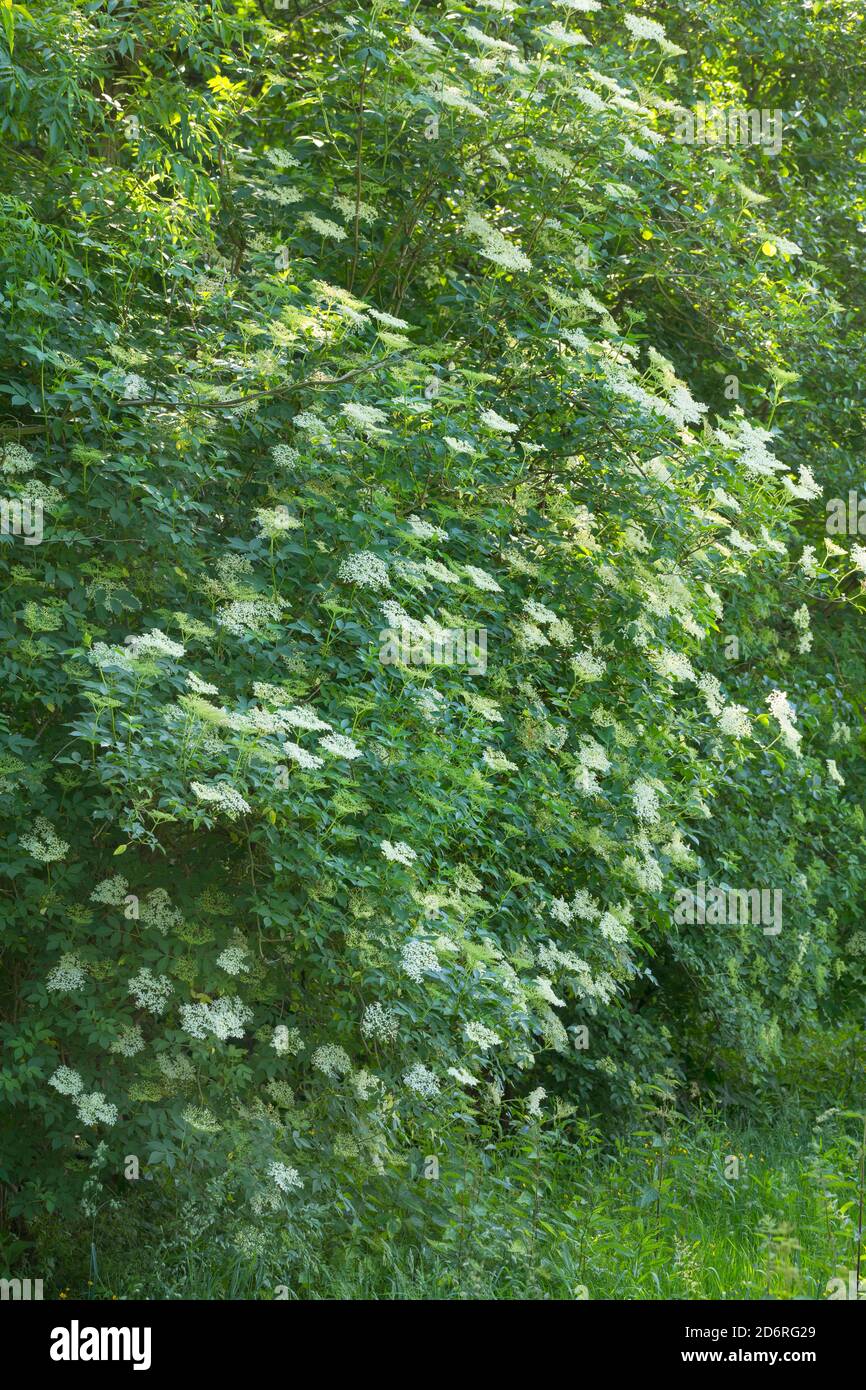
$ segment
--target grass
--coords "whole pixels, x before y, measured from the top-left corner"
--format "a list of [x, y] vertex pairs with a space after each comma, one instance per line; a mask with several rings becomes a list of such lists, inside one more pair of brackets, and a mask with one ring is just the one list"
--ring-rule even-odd
[[848, 1281], [858, 1265], [858, 1208], [862, 1195], [863, 1124], [854, 1115], [835, 1115], [811, 1130], [793, 1121], [731, 1131], [718, 1109], [686, 1117], [662, 1106], [647, 1113], [644, 1124], [612, 1140], [573, 1116], [557, 1132], [528, 1129], [473, 1151], [469, 1161], [399, 1187], [374, 1177], [354, 1195], [354, 1216], [347, 1200], [313, 1207], [292, 1226], [251, 1227], [227, 1205], [185, 1207], [172, 1221], [153, 1222], [151, 1194], [113, 1211], [109, 1200], [85, 1231], [46, 1221], [37, 1233], [29, 1273], [46, 1275], [46, 1297], [177, 1299], [684, 1299], [827, 1298], [830, 1279]]

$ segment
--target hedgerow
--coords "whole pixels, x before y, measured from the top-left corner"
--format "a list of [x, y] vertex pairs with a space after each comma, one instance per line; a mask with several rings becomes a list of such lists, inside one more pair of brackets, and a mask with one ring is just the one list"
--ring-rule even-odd
[[[776, 1066], [788, 1031], [845, 1013], [863, 983], [862, 711], [856, 692], [866, 548], [824, 531], [824, 497], [854, 485], [863, 393], [856, 304], [842, 304], [852, 221], [864, 216], [863, 152], [808, 200], [806, 117], [786, 104], [786, 177], [763, 149], [690, 146], [676, 132], [698, 97], [755, 102], [714, 43], [731, 46], [738, 21], [719, 4], [696, 43], [691, 6], [638, 15], [610, 3], [333, 6], [302, 16], [245, 3], [53, 4], [5, 7], [0, 256], [4, 278], [2, 488], [43, 524], [42, 539], [2, 535], [4, 1095], [12, 1117], [2, 1167], [13, 1218], [129, 1200], [139, 1171], [174, 1201], [232, 1200], [241, 1224], [357, 1213], [366, 1200], [411, 1204], [416, 1169], [510, 1126], [636, 1107], [654, 1088], [750, 1084]], [[698, 883], [782, 893], [783, 929], [676, 921], [676, 894]], [[815, 18], [820, 53], [856, 42], [856, 31]], [[818, 63], [816, 79], [841, 120], [857, 94], [836, 91]], [[810, 400], [823, 374], [846, 383], [846, 399]], [[782, 45], [807, 18], [773, 9]]]

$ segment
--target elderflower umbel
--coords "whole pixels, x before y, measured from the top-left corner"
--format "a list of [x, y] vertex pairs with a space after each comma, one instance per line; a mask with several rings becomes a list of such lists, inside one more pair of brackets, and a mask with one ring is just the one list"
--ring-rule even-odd
[[604, 675], [606, 668], [605, 663], [592, 652], [586, 648], [574, 654], [570, 664], [578, 680], [586, 682], [598, 680]]
[[381, 843], [381, 849], [384, 856], [388, 861], [400, 863], [408, 868], [417, 858], [417, 854], [406, 842], [398, 842], [392, 843], [384, 839]]
[[424, 975], [428, 972], [438, 972], [440, 968], [438, 957], [434, 948], [431, 944], [417, 939], [412, 939], [403, 946], [401, 957], [402, 970], [413, 980], [419, 984], [423, 983]]
[[60, 960], [46, 978], [46, 989], [51, 992], [73, 992], [83, 987], [86, 982], [87, 977], [79, 958], [73, 953], [65, 953]]
[[168, 638], [159, 629], [153, 629], [150, 633], [139, 635], [128, 635], [125, 639], [125, 644], [129, 650], [131, 657], [135, 660], [153, 655], [167, 656], [176, 659], [183, 657], [186, 651], [183, 645]]
[[375, 590], [391, 587], [386, 566], [380, 558], [370, 551], [361, 551], [345, 558], [338, 569], [337, 578], [341, 581], [354, 584], [361, 588]]
[[333, 1080], [346, 1075], [352, 1070], [352, 1065], [347, 1053], [341, 1046], [334, 1044], [325, 1044], [316, 1049], [311, 1058], [312, 1066]]
[[134, 1024], [122, 1028], [109, 1046], [109, 1051], [114, 1054], [129, 1057], [133, 1057], [145, 1048], [145, 1041], [141, 1029], [138, 1025]]
[[122, 906], [128, 890], [128, 882], [123, 876], [119, 874], [101, 881], [94, 888], [90, 896], [90, 901], [116, 906]]
[[541, 1104], [546, 1099], [547, 1093], [543, 1087], [538, 1087], [531, 1092], [527, 1098], [527, 1111], [529, 1115], [536, 1117], [540, 1117], [541, 1113]]
[[248, 972], [250, 968], [248, 952], [243, 946], [229, 946], [216, 958], [216, 965], [227, 973], [234, 976]]
[[350, 761], [362, 756], [362, 752], [348, 736], [333, 733], [319, 741], [319, 746], [333, 756], [343, 758]]
[[251, 807], [236, 789], [225, 783], [204, 784], [197, 782], [191, 782], [191, 789], [199, 800], [214, 804], [232, 820], [237, 819], [239, 815], [250, 812]]
[[502, 1042], [501, 1038], [497, 1033], [480, 1022], [470, 1021], [464, 1025], [464, 1035], [468, 1041], [474, 1043], [483, 1051]]
[[303, 1183], [297, 1170], [280, 1162], [272, 1162], [268, 1169], [268, 1174], [274, 1181], [277, 1187], [284, 1193], [303, 1188]]
[[355, 402], [348, 402], [341, 405], [341, 410], [353, 424], [366, 429], [371, 429], [379, 427], [387, 423], [387, 416], [383, 411], [375, 407]]
[[280, 717], [282, 722], [292, 727], [314, 732], [327, 732], [331, 730], [331, 725], [321, 720], [309, 706], [299, 706], [294, 708], [280, 711]]
[[438, 1095], [440, 1091], [440, 1084], [434, 1073], [421, 1063], [415, 1063], [403, 1076], [404, 1084], [425, 1098], [432, 1098]]
[[315, 770], [324, 766], [324, 759], [310, 753], [299, 745], [291, 741], [286, 741], [283, 745], [284, 750], [289, 758], [295, 762], [304, 770]]
[[492, 772], [500, 772], [519, 771], [518, 765], [508, 759], [505, 754], [498, 750], [491, 748], [485, 748], [483, 754], [483, 762]]
[[394, 1010], [376, 1001], [365, 1008], [361, 1024], [361, 1031], [364, 1037], [384, 1042], [391, 1042], [397, 1037], [399, 1026], [398, 1017]]
[[519, 426], [505, 419], [492, 409], [486, 409], [481, 413], [480, 420], [485, 425], [492, 431], [512, 434], [518, 432]]
[[795, 711], [788, 701], [785, 691], [773, 690], [767, 698], [767, 703], [773, 716], [779, 724], [781, 735], [790, 750], [796, 754], [800, 751], [799, 746], [802, 736], [800, 732], [794, 727]]
[[173, 986], [169, 978], [164, 975], [155, 976], [148, 968], [144, 967], [128, 981], [128, 988], [138, 1007], [159, 1016], [165, 1011], [169, 998], [173, 991]]
[[479, 1082], [473, 1075], [461, 1067], [449, 1067], [446, 1072], [455, 1079], [459, 1084], [470, 1087], [478, 1086]]
[[21, 847], [28, 851], [38, 861], [48, 863], [63, 859], [69, 850], [69, 844], [59, 839], [54, 828], [48, 820], [40, 816], [35, 821], [33, 831], [29, 834], [20, 838]]
[[49, 1085], [53, 1087], [62, 1095], [75, 1096], [79, 1095], [83, 1089], [83, 1082], [81, 1077], [76, 1071], [61, 1065], [55, 1071], [48, 1081]]
[[77, 1102], [77, 1113], [82, 1124], [93, 1128], [99, 1123], [110, 1125], [116, 1123], [118, 1116], [118, 1111], [115, 1105], [108, 1102], [103, 1092], [93, 1092], [87, 1095], [81, 1095]]
[[255, 519], [264, 536], [269, 539], [273, 539], [289, 531], [302, 528], [302, 523], [288, 511], [286, 507], [281, 505], [274, 508], [260, 508], [255, 513]]
[[271, 1046], [276, 1053], [281, 1056], [288, 1055], [295, 1055], [306, 1048], [298, 1029], [294, 1027], [290, 1028], [286, 1025], [280, 1024], [274, 1028], [271, 1040]]
[[436, 539], [447, 541], [449, 537], [448, 532], [442, 528], [426, 521], [412, 513], [407, 519], [407, 525], [412, 534], [421, 540]]
[[752, 728], [746, 707], [734, 704], [724, 707], [718, 721], [718, 726], [721, 732], [731, 737], [747, 737], [751, 734]]
[[502, 593], [501, 587], [495, 579], [480, 568], [471, 565], [467, 565], [463, 567], [470, 580], [477, 588], [483, 591]]
[[212, 1035], [224, 1042], [230, 1037], [244, 1037], [244, 1025], [252, 1018], [252, 1010], [247, 1007], [238, 996], [220, 998], [209, 1003], [182, 1004], [180, 1011], [181, 1025], [190, 1036], [203, 1040]]
[[650, 783], [644, 780], [638, 780], [632, 787], [631, 795], [635, 813], [639, 820], [651, 823], [658, 821], [659, 817], [659, 801], [657, 793]]

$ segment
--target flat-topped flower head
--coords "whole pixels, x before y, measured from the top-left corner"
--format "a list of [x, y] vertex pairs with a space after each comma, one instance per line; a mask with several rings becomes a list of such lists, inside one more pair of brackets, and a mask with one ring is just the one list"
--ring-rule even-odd
[[343, 582], [354, 584], [361, 588], [376, 590], [391, 587], [387, 567], [381, 559], [370, 551], [361, 551], [347, 557], [341, 562], [336, 577]]
[[386, 859], [392, 862], [396, 862], [408, 867], [417, 859], [417, 854], [406, 842], [390, 842], [384, 839], [381, 843], [382, 853]]

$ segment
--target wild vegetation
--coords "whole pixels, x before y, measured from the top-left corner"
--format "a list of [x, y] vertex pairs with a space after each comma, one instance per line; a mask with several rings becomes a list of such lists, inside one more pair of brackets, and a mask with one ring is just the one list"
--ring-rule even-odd
[[52, 1293], [161, 1297], [795, 1297], [860, 1274], [864, 1155], [862, 999], [866, 981], [863, 650], [866, 510], [858, 527], [866, 403], [862, 260], [866, 221], [864, 10], [860, 2], [477, 0], [467, 4], [153, 0], [2, 4], [0, 54], [0, 465], [2, 498], [0, 833], [3, 1250], [7, 1266], [46, 1273]]

